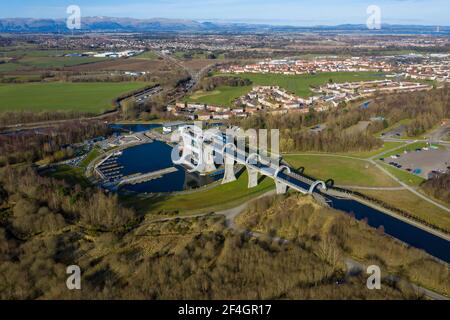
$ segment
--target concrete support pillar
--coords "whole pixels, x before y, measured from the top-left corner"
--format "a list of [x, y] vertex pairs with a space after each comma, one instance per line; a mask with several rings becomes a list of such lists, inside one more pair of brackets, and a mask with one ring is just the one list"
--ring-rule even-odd
[[255, 169], [251, 168], [248, 166], [247, 165], [248, 179], [248, 188], [250, 189], [256, 187], [258, 184], [258, 171]]
[[285, 194], [287, 192], [288, 186], [285, 184], [281, 182], [279, 182], [275, 179], [276, 184], [276, 188], [277, 194]]
[[225, 184], [233, 182], [237, 180], [236, 177], [234, 170], [234, 165], [231, 165], [225, 164], [224, 178], [223, 179], [222, 184]]
[[236, 176], [234, 170], [234, 159], [231, 157], [229, 157], [225, 156], [224, 161], [224, 168], [225, 168], [224, 172], [224, 176], [222, 184], [226, 184], [231, 182], [236, 181]]
[[214, 161], [214, 156], [212, 147], [206, 146], [205, 145], [203, 152], [203, 170], [206, 172], [212, 172], [216, 170], [216, 167]]

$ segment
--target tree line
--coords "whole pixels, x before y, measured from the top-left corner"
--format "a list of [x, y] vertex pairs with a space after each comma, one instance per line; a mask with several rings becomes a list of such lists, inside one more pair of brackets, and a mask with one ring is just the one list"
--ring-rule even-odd
[[[247, 129], [251, 128], [260, 129], [280, 129], [280, 147], [282, 152], [305, 151], [337, 152], [366, 151], [381, 147], [382, 142], [373, 135], [403, 120], [408, 120], [405, 125], [405, 131], [410, 136], [418, 136], [438, 125], [442, 120], [450, 117], [450, 87], [446, 87], [425, 92], [405, 93], [377, 96], [367, 108], [362, 108], [343, 103], [338, 107], [325, 112], [317, 112], [312, 109], [307, 114], [295, 114], [273, 115], [261, 113], [245, 119], [233, 118], [230, 123]], [[366, 121], [370, 123], [368, 127], [360, 132], [351, 128], [362, 121]], [[320, 125], [322, 130], [311, 130]]]
[[216, 77], [207, 77], [203, 79], [199, 85], [199, 89], [200, 88], [205, 91], [212, 91], [218, 87], [223, 86], [229, 86], [233, 87], [244, 86], [250, 86], [252, 83], [252, 81], [248, 79], [244, 79], [240, 77], [224, 76], [220, 76]]
[[[409, 299], [418, 297], [409, 288], [387, 284], [380, 290], [367, 290], [365, 277], [352, 277], [344, 281], [343, 265], [334, 263], [324, 254], [298, 243], [281, 244], [268, 237], [258, 239], [228, 230], [222, 217], [209, 216], [168, 221], [141, 220], [132, 210], [120, 206], [117, 197], [95, 190], [82, 190], [78, 187], [70, 187], [59, 181], [39, 176], [30, 168], [5, 168], [0, 177], [0, 210], [0, 299], [242, 299]], [[77, 264], [82, 270], [82, 291], [69, 291], [66, 287], [66, 266]]]
[[72, 156], [74, 151], [70, 145], [76, 143], [80, 143], [86, 140], [101, 136], [106, 136], [109, 131], [108, 126], [103, 122], [91, 120], [92, 121], [82, 121], [74, 120], [46, 128], [13, 132], [9, 134], [0, 134], [0, 166], [25, 162], [34, 162], [40, 160], [45, 159], [50, 163]]
[[443, 201], [450, 204], [450, 171], [445, 174], [441, 174], [430, 179], [423, 184], [421, 186], [425, 192], [435, 198]]

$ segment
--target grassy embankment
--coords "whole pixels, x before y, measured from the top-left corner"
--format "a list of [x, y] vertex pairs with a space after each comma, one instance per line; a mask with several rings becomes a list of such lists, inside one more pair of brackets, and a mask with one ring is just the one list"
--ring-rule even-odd
[[134, 206], [141, 212], [157, 212], [161, 214], [170, 214], [174, 213], [187, 214], [200, 213], [218, 211], [235, 207], [274, 188], [274, 183], [272, 179], [268, 178], [264, 178], [257, 187], [248, 190], [248, 176], [246, 170], [236, 181], [231, 183], [217, 186], [213, 188], [188, 194], [183, 194], [177, 195], [158, 201], [152, 198], [138, 201], [139, 200], [133, 199]]

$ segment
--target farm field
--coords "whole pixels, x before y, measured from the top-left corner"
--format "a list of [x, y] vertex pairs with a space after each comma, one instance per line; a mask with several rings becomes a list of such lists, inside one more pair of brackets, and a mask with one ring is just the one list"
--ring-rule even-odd
[[284, 158], [290, 165], [297, 169], [302, 167], [305, 168], [305, 174], [325, 181], [329, 179], [333, 179], [336, 185], [371, 187], [397, 187], [400, 185], [389, 177], [381, 172], [377, 167], [363, 160], [344, 158], [334, 155], [285, 155]]
[[0, 84], [0, 112], [9, 111], [32, 111], [36, 112], [45, 111], [75, 111], [99, 114], [108, 110], [112, 109], [112, 101], [117, 97], [124, 93], [138, 89], [147, 85], [142, 82], [128, 82], [126, 83], [45, 83], [11, 84]]
[[[362, 72], [349, 73], [347, 72], [333, 72], [331, 73], [323, 73], [315, 75], [299, 75], [295, 76], [276, 74], [249, 74], [231, 75], [250, 79], [254, 85], [279, 86], [301, 97], [310, 97], [313, 93], [310, 89], [311, 86], [318, 86], [326, 83], [331, 80], [335, 82], [358, 81], [373, 80], [382, 78], [384, 73]], [[246, 94], [251, 90], [253, 86], [239, 87], [229, 87], [223, 86], [218, 88], [211, 94], [201, 96], [203, 92], [196, 92], [186, 100], [191, 102], [222, 105], [230, 107], [235, 99]], [[214, 76], [231, 76], [228, 74], [217, 74]]]
[[137, 55], [136, 58], [141, 59], [155, 60], [159, 58], [159, 56], [153, 51], [146, 51], [141, 54]]
[[65, 68], [66, 71], [83, 72], [111, 71], [135, 71], [139, 72], [146, 71], [151, 71], [153, 72], [162, 68], [166, 66], [165, 62], [157, 59], [154, 60], [141, 58], [129, 58], [127, 59], [111, 59], [95, 63], [73, 66]]
[[74, 52], [64, 50], [60, 51], [54, 50], [14, 50], [10, 51], [6, 51], [0, 52], [0, 54], [11, 59], [11, 61], [0, 65], [0, 72], [10, 72], [27, 70], [46, 69], [56, 69], [92, 63], [104, 61], [106, 58], [82, 57], [66, 57], [63, 55]]

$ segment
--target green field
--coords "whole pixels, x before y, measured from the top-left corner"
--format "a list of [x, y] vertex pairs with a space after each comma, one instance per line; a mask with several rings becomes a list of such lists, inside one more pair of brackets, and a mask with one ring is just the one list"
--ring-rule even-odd
[[141, 54], [135, 57], [137, 58], [151, 60], [155, 60], [159, 58], [159, 56], [153, 51], [146, 51]]
[[384, 75], [383, 73], [364, 72], [331, 72], [329, 73], [321, 73], [314, 75], [293, 75], [271, 74], [241, 74], [236, 76], [249, 79], [256, 85], [279, 86], [287, 90], [292, 92], [301, 97], [307, 97], [312, 95], [313, 93], [310, 89], [311, 86], [319, 86], [325, 84], [331, 79], [335, 82], [352, 82], [382, 79]]
[[107, 60], [107, 58], [81, 57], [65, 57], [64, 54], [75, 53], [77, 52], [66, 50], [10, 50], [0, 51], [0, 57], [12, 59], [11, 61], [0, 65], [0, 72], [4, 73], [24, 70], [45, 69], [55, 69], [74, 66]]
[[38, 83], [16, 84], [0, 84], [0, 112], [9, 111], [33, 111], [37, 112], [44, 111], [75, 111], [93, 113], [98, 114], [113, 108], [112, 101], [120, 95], [146, 86], [146, 84], [142, 82], [112, 83], [54, 83]]
[[[293, 75], [271, 74], [247, 74], [233, 75], [238, 77], [250, 79], [254, 85], [275, 86], [279, 86], [301, 97], [310, 97], [313, 93], [310, 89], [311, 86], [319, 86], [324, 84], [331, 80], [335, 82], [349, 82], [374, 80], [383, 78], [384, 73], [362, 72], [333, 72], [331, 73], [322, 73], [314, 75]], [[251, 90], [252, 86], [245, 87], [219, 87], [214, 91], [207, 93], [200, 91], [195, 93], [186, 100], [191, 102], [231, 106], [235, 99], [247, 93]], [[230, 76], [230, 74], [217, 74], [214, 76]]]
[[323, 180], [333, 179], [337, 185], [357, 186], [366, 187], [395, 187], [400, 186], [396, 182], [385, 174], [375, 166], [367, 161], [340, 157], [331, 155], [285, 155], [284, 159], [296, 169], [303, 167], [305, 168], [305, 174]]
[[268, 178], [264, 178], [257, 187], [248, 190], [248, 176], [246, 171], [237, 179], [237, 181], [227, 184], [217, 186], [212, 189], [186, 194], [177, 195], [164, 200], [155, 202], [154, 199], [143, 200], [139, 202], [133, 199], [133, 205], [141, 212], [169, 212], [176, 212], [184, 214], [212, 211], [218, 211], [235, 207], [274, 188], [274, 183], [272, 179]]
[[236, 99], [248, 93], [252, 88], [251, 86], [235, 87], [221, 86], [210, 92], [198, 91], [186, 99], [187, 102], [207, 104], [216, 104], [231, 107]]

